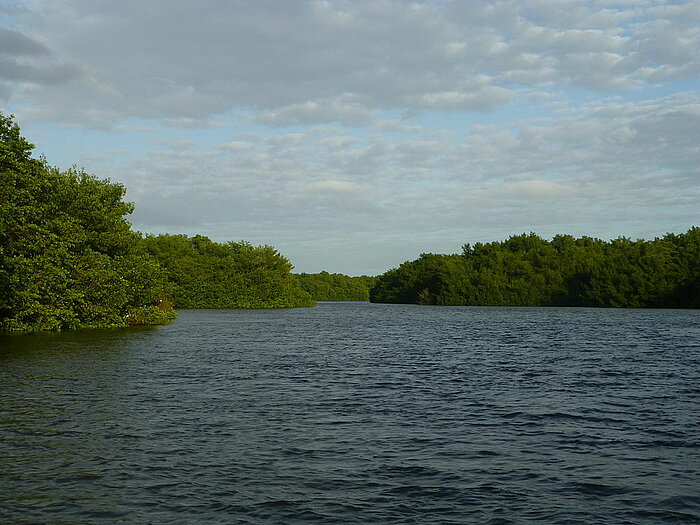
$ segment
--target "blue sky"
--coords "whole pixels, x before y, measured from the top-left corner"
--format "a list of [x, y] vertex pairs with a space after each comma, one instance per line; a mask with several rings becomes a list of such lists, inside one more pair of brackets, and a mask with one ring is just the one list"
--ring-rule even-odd
[[532, 230], [547, 238], [559, 233], [600, 237], [651, 238], [697, 225], [700, 206], [700, 3], [626, 0], [345, 1], [87, 0], [11, 0], [0, 5], [0, 102], [3, 112], [15, 114], [25, 134], [50, 163], [66, 169], [75, 164], [98, 176], [123, 183], [137, 208], [130, 220], [140, 232], [203, 234], [220, 241], [240, 240], [273, 245], [290, 259], [298, 271], [378, 274], [424, 252], [456, 253], [462, 244], [497, 240]]

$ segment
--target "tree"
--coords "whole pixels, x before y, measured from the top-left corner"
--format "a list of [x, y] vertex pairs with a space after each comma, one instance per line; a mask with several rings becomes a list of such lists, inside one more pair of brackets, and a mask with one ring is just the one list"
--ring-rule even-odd
[[337, 273], [331, 274], [323, 270], [322, 272], [314, 274], [303, 273], [295, 275], [301, 287], [317, 301], [369, 301], [369, 291], [375, 282], [375, 278], [366, 276], [353, 277]]
[[533, 233], [513, 236], [502, 242], [465, 244], [460, 255], [422, 254], [417, 260], [404, 263], [380, 276], [370, 294], [372, 301], [448, 305], [574, 306], [633, 307], [698, 307], [700, 291], [700, 228], [692, 228], [686, 233], [648, 241], [619, 238], [608, 243], [588, 237], [575, 238], [560, 234], [548, 242]]
[[12, 118], [0, 115], [0, 330], [30, 331], [161, 323], [175, 317], [166, 297], [164, 273], [155, 260], [144, 255], [140, 235], [132, 231], [125, 218], [134, 208], [123, 200], [125, 188], [108, 180], [99, 180], [80, 170], [73, 169], [63, 172], [48, 165], [45, 160], [31, 158], [33, 145], [24, 139]]
[[291, 272], [292, 264], [272, 246], [254, 246], [246, 242], [217, 243], [202, 235], [191, 237], [183, 235], [146, 236], [145, 247], [167, 271], [167, 276], [175, 305], [179, 308], [286, 308], [312, 306], [315, 302], [301, 287]]

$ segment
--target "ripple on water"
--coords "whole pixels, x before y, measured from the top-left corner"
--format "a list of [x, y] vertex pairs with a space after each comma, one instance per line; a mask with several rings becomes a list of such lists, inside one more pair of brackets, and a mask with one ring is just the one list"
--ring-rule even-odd
[[696, 312], [525, 308], [425, 308], [402, 305], [322, 304], [316, 309], [273, 311], [184, 311], [172, 325], [153, 329], [84, 332], [0, 338], [0, 439], [4, 445], [0, 466], [0, 513], [5, 523], [477, 523], [498, 524], [521, 523], [700, 523], [700, 472], [697, 407], [700, 366]]

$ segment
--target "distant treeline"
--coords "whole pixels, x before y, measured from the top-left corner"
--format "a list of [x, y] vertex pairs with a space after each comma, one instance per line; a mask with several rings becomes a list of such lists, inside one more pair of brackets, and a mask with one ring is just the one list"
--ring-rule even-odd
[[324, 271], [319, 273], [313, 274], [303, 273], [295, 275], [299, 282], [302, 289], [309, 293], [311, 297], [317, 301], [369, 301], [369, 292], [376, 281], [376, 277], [361, 276], [357, 277], [353, 277], [336, 273], [331, 274]]
[[112, 327], [166, 323], [176, 316], [174, 308], [276, 308], [314, 305], [314, 301], [290, 272], [292, 267], [289, 261], [269, 246], [255, 247], [245, 242], [218, 244], [203, 236], [166, 235], [145, 237], [133, 230], [125, 217], [133, 211], [133, 205], [124, 201], [125, 188], [108, 180], [99, 180], [79, 169], [61, 171], [48, 165], [45, 160], [32, 158], [33, 145], [24, 138], [13, 119], [0, 114], [0, 331], [44, 331], [91, 327]]
[[144, 241], [147, 252], [155, 258], [165, 270], [165, 274], [169, 284], [168, 290], [177, 308], [282, 308], [314, 306], [315, 302], [309, 294], [303, 290], [291, 272], [292, 264], [275, 249], [269, 246], [256, 247], [246, 242], [217, 243], [204, 236], [198, 235], [190, 238], [184, 235], [146, 236]]
[[502, 242], [465, 244], [461, 254], [423, 254], [416, 260], [404, 264], [381, 275], [370, 293], [370, 301], [377, 302], [446, 305], [577, 306], [608, 307], [700, 308], [700, 228], [693, 227], [684, 234], [670, 234], [650, 241], [621, 238], [608, 242], [588, 237], [575, 238], [568, 235], [557, 235], [549, 242], [532, 233], [513, 236]]

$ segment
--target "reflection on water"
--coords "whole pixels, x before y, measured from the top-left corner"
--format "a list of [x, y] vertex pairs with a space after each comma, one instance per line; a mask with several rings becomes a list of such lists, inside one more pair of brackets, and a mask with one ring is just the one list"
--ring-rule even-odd
[[17, 523], [30, 522], [40, 518], [43, 523], [68, 523], [89, 522], [96, 517], [114, 518], [116, 514], [109, 508], [118, 508], [119, 494], [100, 484], [106, 472], [115, 468], [123, 454], [123, 429], [127, 426], [140, 426], [132, 419], [139, 414], [130, 410], [129, 396], [133, 391], [130, 355], [152, 335], [153, 329], [102, 330], [0, 337], [0, 376], [3, 387], [0, 420], [1, 436], [7, 445], [5, 453], [0, 458], [0, 471], [10, 491], [3, 491], [7, 499], [2, 503], [12, 509]]
[[0, 523], [521, 523], [696, 523], [700, 522], [699, 471], [700, 334], [697, 311], [413, 307], [404, 305], [322, 304], [313, 309], [270, 311], [184, 311], [172, 325], [154, 328], [0, 337]]

